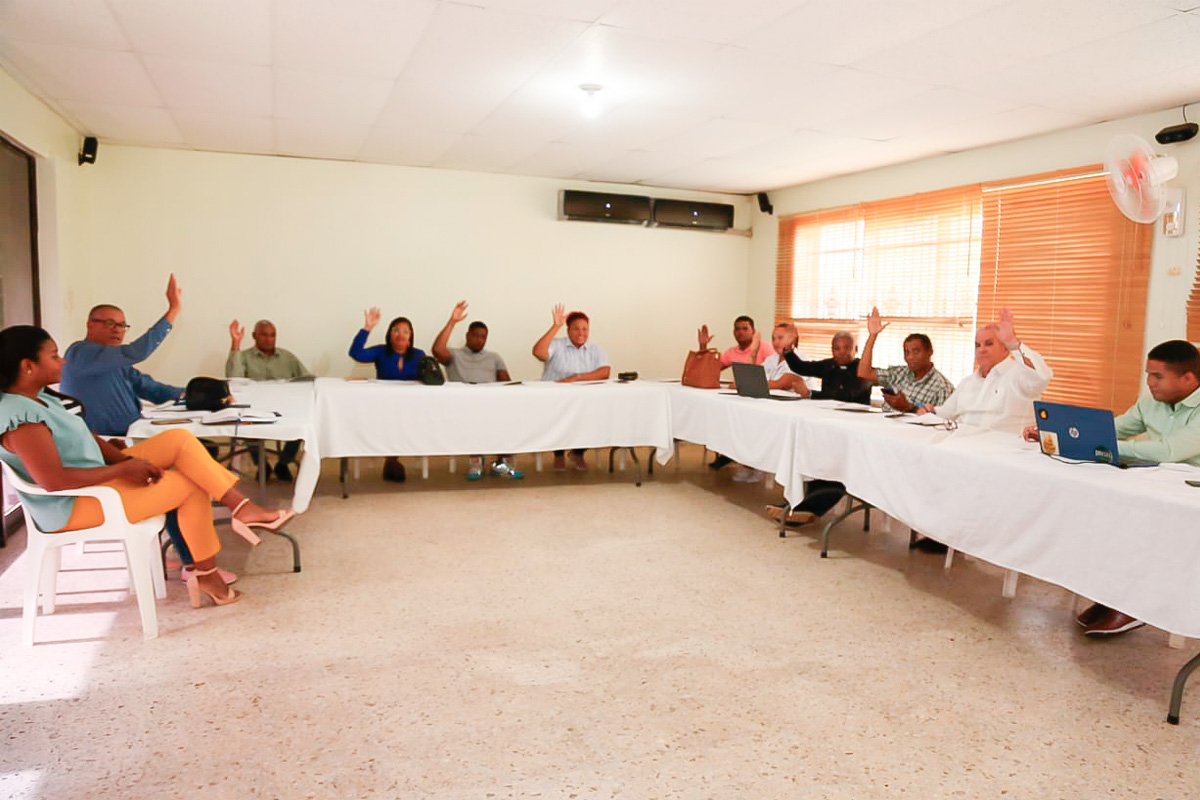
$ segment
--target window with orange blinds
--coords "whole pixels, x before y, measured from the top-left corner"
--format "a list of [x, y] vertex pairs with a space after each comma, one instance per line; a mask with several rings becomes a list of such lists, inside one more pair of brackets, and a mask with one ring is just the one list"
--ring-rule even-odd
[[1193, 343], [1200, 341], [1200, 259], [1198, 259], [1195, 276], [1187, 304], [1187, 340]]
[[981, 323], [996, 319], [1000, 307], [1013, 310], [1018, 336], [1045, 357], [1055, 373], [1043, 399], [1123, 411], [1137, 399], [1143, 373], [1144, 331], [1152, 226], [1128, 221], [1111, 202], [1102, 170], [1098, 166], [1031, 177], [1018, 183], [983, 186], [983, 241], [977, 314]]
[[928, 334], [935, 346], [934, 364], [955, 383], [973, 370], [973, 322], [978, 284], [982, 227], [980, 186], [974, 185], [795, 216], [781, 219], [776, 281], [776, 321], [794, 321], [800, 332], [799, 352], [806, 358], [828, 358], [832, 334], [845, 329], [855, 334], [861, 346], [866, 336], [865, 317], [875, 305], [889, 324], [875, 345], [875, 365], [902, 364], [902, 340], [913, 331]]

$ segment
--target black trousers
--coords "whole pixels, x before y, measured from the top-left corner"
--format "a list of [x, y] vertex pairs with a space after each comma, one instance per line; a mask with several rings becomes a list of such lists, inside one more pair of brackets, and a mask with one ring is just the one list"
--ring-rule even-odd
[[[301, 444], [301, 440], [293, 440], [284, 442], [280, 452], [278, 463], [283, 465], [294, 463], [299, 451]], [[258, 452], [257, 448], [251, 448], [250, 453], [253, 463], [258, 465]]]
[[846, 495], [845, 485], [837, 481], [813, 480], [807, 483], [805, 496], [801, 503], [794, 507], [793, 511], [803, 511], [810, 512], [819, 517], [824, 515]]

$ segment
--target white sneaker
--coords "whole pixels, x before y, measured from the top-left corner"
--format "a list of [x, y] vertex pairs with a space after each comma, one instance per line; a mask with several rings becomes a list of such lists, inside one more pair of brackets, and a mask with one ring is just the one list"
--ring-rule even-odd
[[739, 470], [732, 478], [733, 481], [743, 483], [754, 483], [763, 480], [763, 473], [755, 469], [743, 466]]

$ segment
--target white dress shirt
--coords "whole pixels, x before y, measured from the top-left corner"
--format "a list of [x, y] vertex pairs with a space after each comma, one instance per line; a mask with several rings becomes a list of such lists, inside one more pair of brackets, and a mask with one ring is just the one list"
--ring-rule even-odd
[[560, 337], [552, 340], [549, 345], [549, 359], [544, 363], [542, 381], [555, 381], [575, 375], [590, 372], [604, 366], [611, 366], [609, 359], [599, 346], [589, 341], [578, 347], [574, 346], [568, 337]]
[[[977, 371], [963, 379], [943, 405], [934, 408], [938, 415], [966, 424], [1019, 434], [1026, 425], [1034, 422], [1033, 402], [1039, 398], [1053, 376], [1052, 371], [1040, 354], [1023, 344], [1016, 350], [1011, 352], [1007, 359], [993, 367], [985, 378]], [[1030, 361], [1032, 368], [1025, 364], [1022, 355]]]

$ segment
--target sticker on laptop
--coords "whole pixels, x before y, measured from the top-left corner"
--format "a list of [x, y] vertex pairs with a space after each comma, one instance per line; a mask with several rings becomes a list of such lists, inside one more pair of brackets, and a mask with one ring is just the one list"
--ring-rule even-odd
[[1048, 455], [1058, 455], [1060, 451], [1059, 449], [1057, 433], [1050, 431], [1042, 431], [1040, 434], [1040, 443], [1042, 452]]

